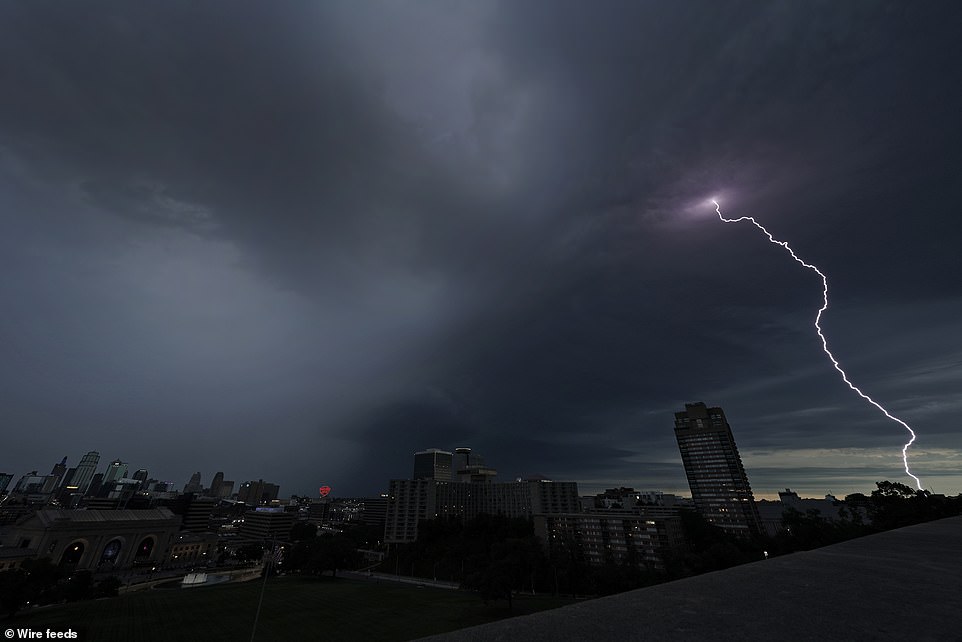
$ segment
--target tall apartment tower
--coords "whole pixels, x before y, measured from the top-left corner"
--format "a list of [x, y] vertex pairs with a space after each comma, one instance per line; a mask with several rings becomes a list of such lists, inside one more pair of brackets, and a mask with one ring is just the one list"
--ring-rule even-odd
[[721, 408], [717, 407], [708, 408], [703, 402], [685, 404], [685, 411], [675, 413], [675, 433], [696, 509], [705, 519], [730, 533], [744, 536], [761, 532], [761, 523], [750, 485], [730, 427]]
[[86, 493], [95, 474], [96, 469], [99, 463], [100, 456], [99, 452], [94, 451], [90, 451], [82, 457], [80, 462], [76, 468], [76, 471], [70, 484], [77, 487], [77, 492], [82, 494]]
[[435, 448], [431, 448], [424, 451], [416, 452], [414, 460], [414, 470], [413, 479], [431, 479], [439, 481], [452, 481], [453, 453]]

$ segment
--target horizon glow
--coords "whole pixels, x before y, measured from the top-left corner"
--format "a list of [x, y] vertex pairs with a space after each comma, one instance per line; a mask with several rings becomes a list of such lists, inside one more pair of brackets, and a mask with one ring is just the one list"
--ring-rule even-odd
[[786, 242], [775, 239], [771, 233], [753, 217], [747, 216], [731, 219], [724, 217], [720, 210], [720, 206], [716, 199], [712, 197], [711, 201], [720, 220], [725, 223], [735, 223], [743, 221], [749, 221], [764, 233], [772, 244], [778, 245], [784, 248], [796, 262], [818, 274], [822, 280], [823, 305], [817, 312], [814, 323], [815, 329], [822, 343], [823, 350], [841, 376], [844, 383], [861, 397], [879, 410], [889, 419], [903, 426], [911, 436], [908, 442], [902, 447], [902, 456], [905, 473], [915, 481], [918, 490], [924, 490], [920, 479], [911, 472], [908, 461], [907, 452], [916, 439], [916, 433], [907, 423], [891, 414], [882, 406], [852, 383], [829, 348], [827, 340], [820, 324], [822, 316], [829, 306], [828, 293], [828, 283], [826, 275], [815, 266], [802, 260]]

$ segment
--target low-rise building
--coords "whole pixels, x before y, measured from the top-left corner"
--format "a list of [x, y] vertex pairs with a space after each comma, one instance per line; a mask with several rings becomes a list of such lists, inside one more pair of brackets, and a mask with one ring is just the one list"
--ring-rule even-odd
[[159, 563], [178, 532], [181, 520], [166, 508], [145, 510], [61, 510], [43, 509], [23, 517], [0, 531], [0, 541], [6, 546], [33, 550], [35, 557], [46, 557], [69, 570], [105, 571]]
[[207, 565], [214, 556], [218, 540], [217, 535], [210, 533], [201, 533], [181, 532], [173, 539], [165, 557], [165, 567], [190, 567]]
[[295, 520], [296, 514], [279, 508], [258, 508], [244, 513], [243, 522], [239, 528], [239, 534], [241, 538], [256, 540], [266, 540], [271, 539], [284, 540], [288, 539]]

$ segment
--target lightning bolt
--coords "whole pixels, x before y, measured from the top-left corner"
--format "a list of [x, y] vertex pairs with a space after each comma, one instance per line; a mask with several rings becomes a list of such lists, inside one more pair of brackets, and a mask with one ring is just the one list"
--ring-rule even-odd
[[892, 415], [882, 406], [852, 383], [829, 348], [827, 340], [820, 324], [822, 316], [829, 306], [828, 293], [828, 283], [826, 275], [815, 266], [802, 260], [786, 242], [775, 239], [771, 233], [753, 217], [747, 216], [731, 219], [724, 217], [721, 212], [719, 203], [712, 199], [717, 215], [722, 222], [733, 223], [748, 221], [764, 233], [772, 244], [778, 245], [784, 248], [796, 262], [818, 274], [822, 281], [823, 304], [816, 314], [814, 325], [817, 333], [822, 343], [823, 350], [847, 386], [861, 397], [880, 411], [889, 419], [901, 425], [911, 436], [908, 442], [902, 447], [902, 457], [905, 471], [915, 482], [919, 490], [924, 490], [919, 478], [910, 471], [908, 460], [908, 450], [916, 439], [916, 434], [910, 426], [902, 420]]

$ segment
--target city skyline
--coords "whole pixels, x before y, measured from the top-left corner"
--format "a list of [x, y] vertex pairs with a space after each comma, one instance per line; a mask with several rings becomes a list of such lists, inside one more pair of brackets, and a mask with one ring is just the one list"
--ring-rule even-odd
[[833, 296], [822, 325], [854, 382], [918, 431], [909, 460], [929, 491], [962, 493], [962, 432], [957, 428], [962, 361], [957, 325], [962, 312], [962, 227], [955, 203], [962, 148], [962, 88], [953, 81], [962, 8], [946, 2], [905, 5], [632, 3], [599, 10], [577, 3], [420, 2], [402, 6], [326, 3], [294, 9], [247, 2], [218, 6], [175, 1], [153, 6], [116, 3], [99, 12], [80, 5], [0, 4], [0, 71], [9, 90], [0, 105], [0, 297], [7, 304], [0, 320], [0, 418], [6, 436], [0, 470], [19, 476], [96, 449], [100, 468], [114, 459], [182, 485], [195, 473], [223, 472], [235, 482], [265, 478], [298, 495], [325, 485], [367, 496], [410, 474], [409, 451], [469, 446], [486, 455], [503, 480], [537, 474], [576, 481], [587, 491], [623, 485], [684, 493], [687, 485], [671, 424], [675, 410], [698, 398], [725, 407], [756, 497], [770, 497], [787, 486], [811, 496], [869, 492], [880, 479], [910, 483], [900, 462], [904, 431], [852, 394], [826, 360], [810, 324], [821, 299], [818, 279], [746, 230], [719, 223], [707, 199], [717, 197], [727, 217], [753, 216], [830, 276]]
[[[228, 498], [214, 490], [219, 484], [229, 484], [235, 497], [247, 486], [275, 478], [271, 473], [259, 472], [238, 482], [226, 481], [223, 469], [212, 472], [194, 471], [184, 484], [177, 480], [149, 475], [149, 469], [138, 468], [118, 458], [113, 460], [101, 459], [101, 452], [89, 451], [77, 459], [77, 467], [70, 466], [73, 460], [69, 454], [56, 464], [50, 474], [55, 474], [65, 461], [66, 466], [59, 476], [58, 488], [85, 486], [80, 491], [83, 495], [92, 480], [99, 484], [108, 482], [111, 471], [120, 463], [128, 472], [113, 480], [134, 480], [166, 485], [168, 491], [176, 493], [198, 493], [210, 491], [210, 496]], [[678, 467], [685, 482], [684, 487], [675, 487], [657, 482], [649, 483], [628, 479], [602, 482], [590, 480], [585, 481], [567, 476], [548, 477], [538, 474], [499, 475], [496, 469], [477, 464], [485, 460], [480, 453], [464, 446], [448, 450], [433, 447], [414, 449], [408, 454], [416, 464], [413, 474], [399, 475], [397, 479], [412, 479], [434, 478], [434, 474], [425, 472], [434, 467], [433, 463], [420, 468], [417, 462], [430, 454], [432, 463], [438, 455], [454, 457], [457, 450], [463, 460], [491, 475], [476, 476], [472, 481], [491, 481], [508, 482], [517, 480], [543, 478], [577, 483], [584, 497], [617, 487], [637, 487], [639, 492], [661, 492], [693, 497], [683, 455], [679, 457]], [[804, 495], [841, 497], [851, 493], [867, 494], [874, 489], [874, 483], [867, 487], [850, 489], [843, 492], [801, 486], [793, 487]], [[45, 478], [42, 468], [26, 466], [22, 471], [0, 469], [0, 473], [10, 477], [6, 491], [12, 491], [21, 479], [33, 475], [38, 479]], [[327, 492], [319, 496], [344, 497], [376, 496], [386, 491], [390, 483], [386, 478], [381, 491], [361, 492], [357, 489], [326, 486]], [[450, 482], [465, 482], [470, 478], [457, 476], [457, 467], [448, 462], [435, 469], [440, 472], [438, 479]], [[314, 497], [319, 495], [319, 488], [292, 490], [284, 488], [279, 497]], [[758, 499], [777, 500], [788, 485], [783, 484], [770, 491], [754, 492]], [[705, 405], [701, 402], [685, 403], [686, 410]], [[677, 438], [679, 412], [676, 412], [675, 430]], [[143, 490], [154, 490], [151, 484]], [[86, 464], [87, 473], [81, 473]], [[270, 485], [280, 488], [282, 484]], [[205, 477], [211, 481], [205, 483]]]

